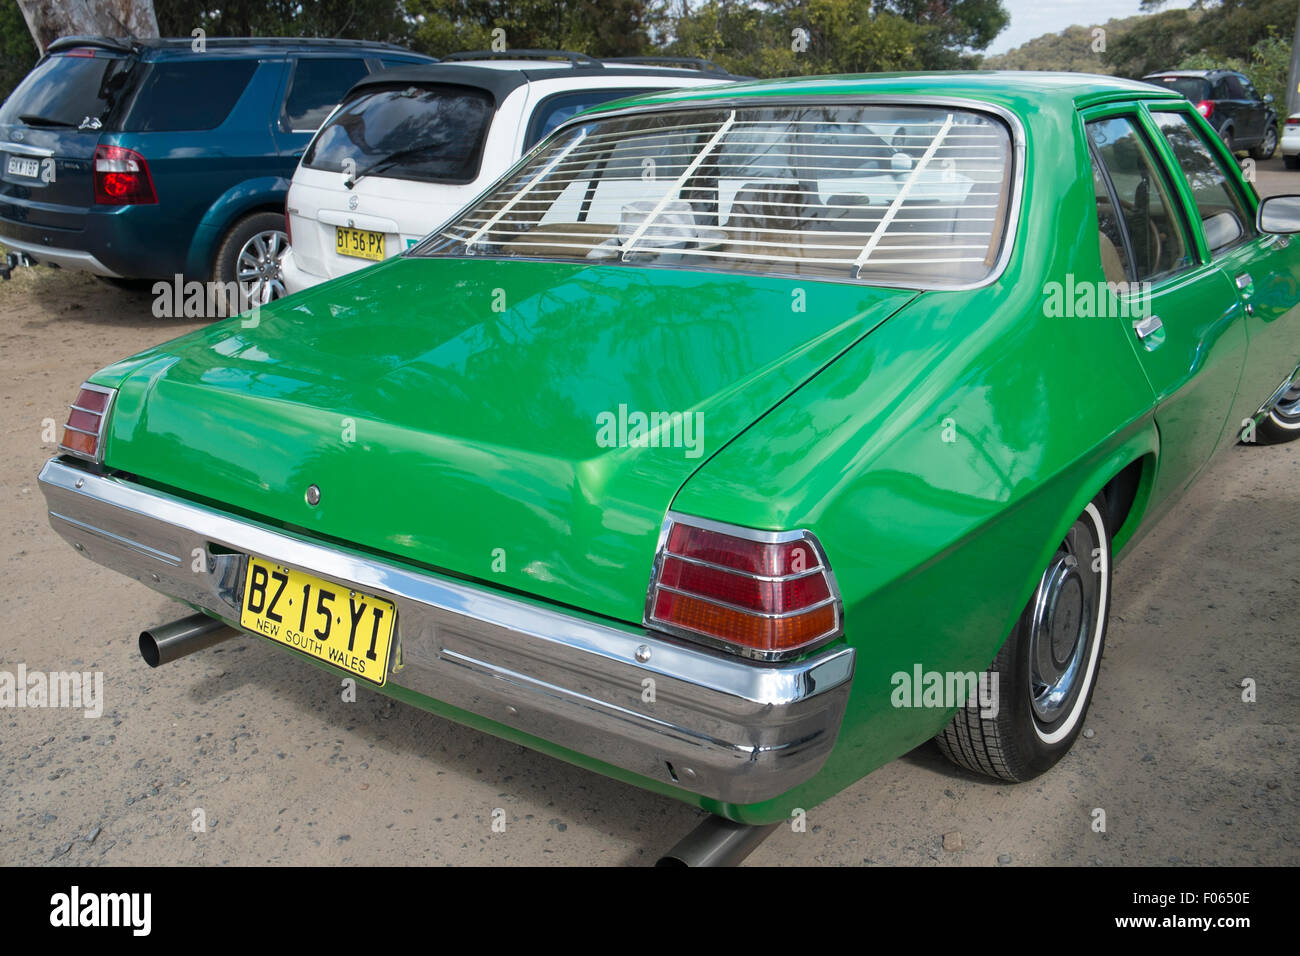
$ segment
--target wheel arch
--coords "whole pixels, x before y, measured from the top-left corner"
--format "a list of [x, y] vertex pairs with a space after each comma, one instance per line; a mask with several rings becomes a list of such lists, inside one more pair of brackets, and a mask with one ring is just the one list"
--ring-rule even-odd
[[244, 181], [232, 187], [216, 199], [208, 208], [195, 231], [186, 260], [186, 275], [206, 280], [211, 278], [216, 255], [224, 238], [232, 226], [247, 215], [269, 211], [283, 216], [290, 180], [280, 176], [269, 176]]

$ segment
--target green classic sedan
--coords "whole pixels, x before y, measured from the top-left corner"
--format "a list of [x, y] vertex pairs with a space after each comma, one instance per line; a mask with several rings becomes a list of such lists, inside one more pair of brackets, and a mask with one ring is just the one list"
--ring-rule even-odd
[[242, 631], [399, 700], [745, 824], [770, 824], [824, 799], [930, 738], [964, 768], [1017, 782], [1047, 771], [1074, 743], [1095, 686], [1111, 601], [1111, 567], [1224, 447], [1300, 436], [1300, 246], [1300, 196], [1259, 200], [1219, 138], [1183, 97], [1148, 85], [1080, 75], [974, 73], [790, 79], [646, 96], [583, 114], [564, 124], [474, 202], [403, 256], [156, 347], [95, 373], [76, 396], [61, 450], [39, 476], [54, 529], [85, 555], [192, 606], [198, 614], [142, 634], [143, 654], [156, 665]]

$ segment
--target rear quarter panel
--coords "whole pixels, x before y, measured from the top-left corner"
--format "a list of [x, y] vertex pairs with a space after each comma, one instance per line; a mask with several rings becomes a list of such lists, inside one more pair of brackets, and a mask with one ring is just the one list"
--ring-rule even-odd
[[[983, 672], [1005, 640], [1066, 529], [1106, 482], [1131, 462], [1159, 454], [1151, 390], [1133, 354], [1123, 318], [1048, 318], [1043, 307], [1046, 283], [1102, 278], [1090, 165], [1074, 110], [1028, 114], [1024, 188], [1011, 258], [1000, 279], [978, 290], [926, 293], [848, 351], [703, 466], [679, 493], [672, 507], [680, 512], [761, 528], [809, 528], [825, 547], [844, 599], [846, 640], [858, 653], [851, 698], [836, 748], [822, 771], [805, 785], [767, 804], [713, 809], [752, 822], [785, 818], [794, 808], [810, 806], [940, 732], [955, 710], [894, 708], [892, 674], [914, 670]], [[819, 290], [809, 282], [808, 307], [815, 310]]]

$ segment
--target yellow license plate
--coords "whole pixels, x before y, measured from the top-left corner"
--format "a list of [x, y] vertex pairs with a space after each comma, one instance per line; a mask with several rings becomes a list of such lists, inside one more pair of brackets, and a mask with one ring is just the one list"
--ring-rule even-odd
[[243, 627], [381, 686], [385, 683], [396, 610], [391, 602], [254, 557], [249, 558], [240, 621]]
[[336, 226], [336, 251], [342, 255], [377, 261], [381, 261], [385, 258], [383, 233]]

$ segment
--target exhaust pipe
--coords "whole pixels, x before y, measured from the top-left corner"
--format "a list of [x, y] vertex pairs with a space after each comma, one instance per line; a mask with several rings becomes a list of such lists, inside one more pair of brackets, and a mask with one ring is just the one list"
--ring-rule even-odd
[[764, 841], [779, 824], [775, 823], [761, 826], [742, 824], [711, 814], [655, 863], [656, 867], [725, 867], [738, 865]]
[[236, 636], [240, 632], [222, 622], [202, 613], [196, 613], [188, 617], [143, 631], [139, 634], [139, 649], [144, 660], [152, 669]]

